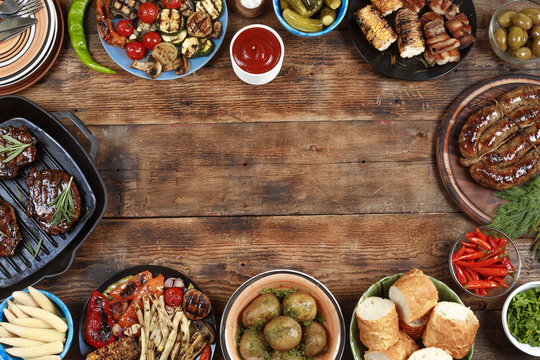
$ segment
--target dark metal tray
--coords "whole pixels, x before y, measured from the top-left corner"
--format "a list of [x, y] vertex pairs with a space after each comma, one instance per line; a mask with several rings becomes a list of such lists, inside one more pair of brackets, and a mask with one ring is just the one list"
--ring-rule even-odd
[[[2, 96], [0, 100], [0, 127], [9, 126], [24, 126], [38, 141], [36, 163], [24, 168], [15, 179], [0, 181], [0, 196], [14, 207], [23, 240], [17, 247], [15, 257], [0, 257], [0, 299], [6, 298], [15, 290], [21, 289], [48, 277], [56, 276], [68, 270], [72, 263], [77, 250], [92, 232], [103, 216], [107, 205], [107, 195], [104, 183], [93, 161], [97, 153], [97, 140], [84, 124], [73, 114], [66, 111], [49, 113], [30, 101], [20, 96]], [[28, 200], [28, 190], [23, 178], [32, 166], [40, 170], [45, 168], [60, 169], [72, 175], [81, 195], [81, 218], [75, 223], [67, 234], [49, 235], [42, 230], [35, 219], [27, 216], [25, 211]], [[59, 120], [65, 118], [70, 119], [88, 139], [91, 148], [88, 153], [68, 130]], [[40, 253], [34, 258], [26, 243], [36, 250], [41, 239]]]

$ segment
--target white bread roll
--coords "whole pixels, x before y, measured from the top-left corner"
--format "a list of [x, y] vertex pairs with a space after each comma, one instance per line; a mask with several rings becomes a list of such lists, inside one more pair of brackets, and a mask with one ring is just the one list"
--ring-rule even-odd
[[409, 324], [422, 317], [432, 309], [437, 304], [438, 298], [438, 292], [435, 286], [429, 278], [420, 270], [415, 268], [406, 273], [391, 286], [389, 290], [389, 299], [395, 302], [400, 319], [405, 323]]
[[407, 360], [453, 360], [451, 355], [439, 348], [433, 347], [428, 347], [414, 352]]
[[364, 358], [366, 360], [407, 360], [411, 354], [418, 350], [418, 346], [414, 340], [406, 334], [400, 331], [398, 340], [396, 343], [385, 350], [370, 350], [365, 353]]
[[419, 319], [416, 320], [408, 324], [400, 320], [399, 323], [400, 330], [402, 331], [414, 339], [417, 340], [421, 338], [423, 331], [429, 319], [431, 311]]
[[399, 337], [399, 333], [398, 316], [395, 304], [390, 300], [377, 297], [370, 297], [365, 299], [357, 306], [356, 313], [356, 317], [358, 325], [360, 338], [363, 344], [371, 350], [384, 350], [395, 344]]
[[423, 342], [426, 347], [437, 347], [442, 349], [449, 353], [453, 358], [460, 359], [464, 357], [470, 350], [475, 340], [476, 333], [479, 327], [479, 322], [472, 311], [468, 308], [460, 304], [451, 302], [440, 302], [434, 307], [423, 334]]

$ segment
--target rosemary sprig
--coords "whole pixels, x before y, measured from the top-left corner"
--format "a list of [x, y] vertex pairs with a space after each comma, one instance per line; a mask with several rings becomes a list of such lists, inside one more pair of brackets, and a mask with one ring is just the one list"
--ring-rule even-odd
[[19, 141], [8, 135], [1, 135], [7, 142], [8, 146], [4, 146], [0, 145], [0, 154], [7, 153], [7, 158], [3, 160], [4, 164], [14, 159], [22, 153], [25, 149], [32, 144], [26, 144]]
[[0, 235], [4, 235], [2, 236], [7, 237], [7, 234], [3, 233], [5, 232], [0, 231]]
[[35, 251], [27, 240], [25, 241], [25, 245], [30, 252], [33, 258], [34, 259], [35, 259], [39, 252], [41, 247], [42, 241], [41, 237], [38, 243]]
[[74, 210], [75, 212], [73, 198], [71, 192], [71, 186], [73, 179], [72, 175], [68, 184], [57, 197], [53, 200], [49, 206], [56, 206], [54, 215], [51, 222], [52, 226], [58, 225], [64, 217], [68, 222], [75, 217]]
[[22, 203], [23, 201], [23, 199], [18, 187], [17, 185], [16, 187], [17, 195], [20, 202]]

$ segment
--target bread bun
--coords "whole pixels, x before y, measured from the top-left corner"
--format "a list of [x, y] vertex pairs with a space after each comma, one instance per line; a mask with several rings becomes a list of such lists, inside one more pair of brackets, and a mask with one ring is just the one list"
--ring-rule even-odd
[[398, 340], [396, 343], [385, 350], [370, 350], [365, 353], [364, 358], [366, 360], [407, 360], [411, 354], [415, 352], [418, 348], [418, 346], [414, 340], [406, 334], [400, 331]]
[[464, 357], [470, 350], [475, 340], [476, 333], [479, 327], [479, 322], [472, 311], [468, 308], [458, 303], [448, 302], [441, 302], [436, 305], [431, 314], [423, 334], [423, 342], [426, 347], [437, 347], [442, 349], [449, 353], [453, 358], [460, 359]]
[[399, 337], [399, 322], [395, 304], [390, 300], [377, 297], [370, 297], [363, 300], [357, 307], [355, 313], [359, 330], [360, 339], [363, 344], [371, 350], [384, 350], [395, 344]]
[[414, 339], [417, 340], [421, 338], [423, 331], [429, 319], [431, 312], [428, 312], [427, 314], [420, 318], [408, 324], [400, 320], [399, 323], [400, 330], [402, 331]]
[[422, 317], [432, 309], [437, 304], [438, 298], [438, 292], [435, 286], [429, 278], [420, 270], [415, 268], [406, 273], [391, 286], [389, 290], [389, 298], [395, 302], [400, 319], [405, 323], [409, 324]]
[[427, 347], [429, 348], [424, 348], [420, 350], [415, 351], [407, 360], [453, 360], [451, 355], [439, 348], [433, 347]]

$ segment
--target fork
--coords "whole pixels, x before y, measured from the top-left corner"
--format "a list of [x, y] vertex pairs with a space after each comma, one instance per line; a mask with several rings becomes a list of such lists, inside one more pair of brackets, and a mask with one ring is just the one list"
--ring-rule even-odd
[[43, 3], [39, 0], [5, 0], [0, 6], [0, 15], [15, 15], [21, 16], [30, 14], [34, 13], [43, 7]]

